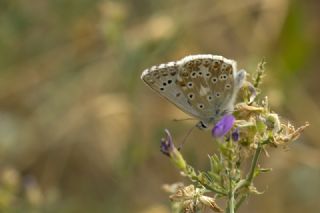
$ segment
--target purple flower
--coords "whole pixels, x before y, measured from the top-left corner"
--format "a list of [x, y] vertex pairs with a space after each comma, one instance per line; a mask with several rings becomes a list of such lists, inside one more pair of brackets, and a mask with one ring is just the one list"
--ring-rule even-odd
[[169, 157], [170, 157], [171, 153], [174, 151], [175, 147], [173, 143], [172, 137], [170, 133], [167, 129], [165, 129], [166, 137], [161, 139], [161, 143], [160, 148], [161, 152]]
[[233, 141], [236, 142], [238, 141], [240, 136], [239, 133], [239, 129], [237, 128], [232, 132], [231, 136]]
[[235, 119], [233, 115], [226, 115], [222, 117], [222, 118], [219, 122], [218, 121], [214, 127], [213, 126], [212, 133], [213, 137], [220, 138], [227, 134], [232, 127], [234, 123]]
[[166, 137], [167, 138], [162, 138], [161, 141], [160, 149], [162, 153], [169, 157], [176, 166], [183, 171], [185, 171], [187, 166], [187, 165], [181, 154], [178, 149], [174, 146], [172, 137], [170, 133], [167, 129], [165, 129]]

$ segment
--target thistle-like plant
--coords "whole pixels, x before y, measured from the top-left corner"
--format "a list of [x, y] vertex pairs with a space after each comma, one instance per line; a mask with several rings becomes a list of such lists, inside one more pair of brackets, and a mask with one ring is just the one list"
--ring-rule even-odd
[[[250, 194], [261, 194], [254, 185], [254, 179], [260, 174], [271, 171], [271, 168], [263, 168], [258, 163], [259, 157], [263, 150], [266, 154], [269, 147], [275, 147], [286, 146], [291, 142], [297, 139], [301, 133], [309, 124], [306, 122], [303, 126], [296, 128], [288, 122], [281, 120], [277, 114], [269, 108], [267, 96], [259, 101], [259, 88], [264, 72], [265, 61], [258, 64], [257, 69], [252, 78], [252, 83], [247, 81], [241, 90], [238, 98], [240, 101], [236, 104], [233, 114], [225, 115], [220, 121], [216, 123], [212, 130], [214, 145], [218, 147], [217, 153], [209, 154], [210, 169], [207, 171], [199, 171], [187, 163], [180, 151], [174, 145], [172, 137], [169, 131], [165, 129], [166, 137], [161, 140], [161, 151], [170, 158], [174, 165], [180, 170], [182, 175], [191, 181], [190, 185], [186, 186], [182, 183], [178, 183], [170, 185], [165, 185], [164, 189], [171, 194], [170, 199], [172, 203], [172, 211], [176, 213], [181, 212], [189, 213], [200, 212], [207, 208], [217, 212], [223, 212], [223, 209], [217, 205], [216, 199], [224, 199], [226, 204], [225, 211], [228, 213], [235, 213]], [[243, 165], [249, 162], [247, 158], [251, 158], [251, 165]], [[210, 192], [215, 196], [213, 198], [205, 194]]]

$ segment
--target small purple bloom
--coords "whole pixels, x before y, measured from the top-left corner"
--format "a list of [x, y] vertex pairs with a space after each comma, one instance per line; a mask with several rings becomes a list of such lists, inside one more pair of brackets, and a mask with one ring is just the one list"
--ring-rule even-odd
[[231, 134], [232, 138], [232, 139], [235, 143], [236, 142], [238, 141], [240, 136], [239, 133], [239, 129], [237, 128], [232, 132], [232, 136]]
[[173, 143], [172, 137], [170, 133], [167, 129], [165, 129], [166, 137], [161, 139], [161, 143], [160, 147], [161, 152], [169, 157], [170, 157], [171, 153], [174, 151], [175, 147]]
[[221, 120], [218, 122], [216, 124], [212, 130], [212, 133], [213, 137], [219, 138], [222, 137], [227, 134], [232, 127], [234, 123], [235, 119], [233, 115], [224, 115]]
[[167, 129], [165, 129], [166, 137], [161, 139], [161, 144], [160, 149], [162, 153], [169, 157], [176, 166], [183, 171], [185, 171], [187, 167], [187, 165], [181, 154], [178, 149], [174, 146], [172, 137], [170, 133]]

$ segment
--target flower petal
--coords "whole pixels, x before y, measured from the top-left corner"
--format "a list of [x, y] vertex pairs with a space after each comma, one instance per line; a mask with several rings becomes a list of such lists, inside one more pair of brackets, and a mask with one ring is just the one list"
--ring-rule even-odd
[[170, 133], [167, 129], [165, 129], [166, 137], [167, 138], [162, 138], [161, 141], [160, 150], [161, 152], [169, 157], [170, 157], [170, 155], [173, 151], [175, 148], [174, 144], [173, 143], [172, 137]]
[[213, 126], [212, 133], [213, 137], [219, 138], [222, 137], [227, 134], [232, 127], [234, 123], [235, 119], [233, 115], [225, 115], [219, 122], [218, 121], [214, 127]]

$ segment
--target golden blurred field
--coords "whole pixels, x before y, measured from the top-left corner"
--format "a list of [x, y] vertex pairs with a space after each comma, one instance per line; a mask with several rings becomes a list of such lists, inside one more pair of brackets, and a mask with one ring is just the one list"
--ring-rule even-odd
[[[257, 178], [258, 190], [265, 191], [263, 195], [251, 197], [239, 212], [276, 213], [320, 212], [320, 137], [318, 128], [320, 124], [320, 70], [320, 39], [320, 2], [316, 0], [307, 1], [289, 0], [204, 0], [200, 1], [98, 0], [42, 0], [24, 1], [0, 0], [0, 212], [53, 212], [170, 213], [169, 200], [161, 188], [162, 184], [183, 180], [168, 159], [159, 152], [159, 141], [165, 128], [169, 128], [178, 142], [195, 122], [174, 122], [173, 119], [187, 116], [145, 86], [140, 77], [142, 70], [153, 65], [179, 59], [187, 55], [205, 53], [216, 54], [237, 60], [239, 68], [243, 68], [252, 73], [261, 59], [265, 58], [267, 73], [263, 86], [263, 94], [268, 96], [272, 108], [298, 126], [309, 120], [311, 125], [300, 139], [284, 150], [270, 150], [271, 157], [263, 157], [261, 165], [274, 168], [272, 172]], [[195, 130], [189, 138], [183, 152], [189, 162], [199, 168], [207, 168], [207, 153], [214, 150], [210, 132]]]

